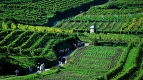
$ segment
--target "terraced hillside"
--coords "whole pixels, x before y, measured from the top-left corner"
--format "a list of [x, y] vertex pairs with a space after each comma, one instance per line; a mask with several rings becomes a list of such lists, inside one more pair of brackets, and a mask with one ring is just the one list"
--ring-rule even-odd
[[[58, 80], [121, 80], [143, 80], [143, 31], [143, 0], [99, 0], [101, 1], [95, 0], [0, 0], [0, 75], [0, 79], [9, 80]], [[66, 48], [70, 48], [73, 52], [70, 56], [67, 57], [67, 63], [62, 67], [58, 65], [58, 60], [60, 55], [58, 50], [62, 50]], [[46, 69], [41, 73], [35, 74], [37, 70], [36, 65], [38, 62], [45, 63], [45, 67], [50, 69]], [[73, 51], [73, 44], [79, 44], [79, 42], [87, 42], [91, 44], [88, 46], [79, 47]], [[32, 66], [33, 70], [33, 74], [27, 73], [27, 67]], [[93, 25], [95, 26], [95, 33], [90, 33], [89, 27]], [[15, 76], [13, 72], [17, 69], [21, 70], [19, 76]], [[55, 25], [51, 28], [46, 26]], [[45, 26], [39, 26], [43, 24]]]
[[[87, 11], [72, 17], [58, 22], [55, 26], [55, 27], [62, 28], [69, 28], [81, 32], [87, 31], [88, 33], [89, 31], [90, 26], [95, 25], [96, 27], [96, 31], [100, 33], [100, 32], [104, 33], [105, 32], [113, 33], [118, 32], [118, 33], [123, 32], [138, 32], [142, 33], [143, 31], [143, 18], [143, 5], [142, 7], [143, 1], [141, 0], [134, 1], [132, 0], [114, 0], [110, 0], [109, 2], [103, 5], [96, 6], [92, 7]], [[69, 23], [71, 24], [66, 24]]]
[[[47, 23], [51, 22], [51, 19], [55, 16], [57, 16], [53, 19], [62, 19], [62, 17], [64, 14], [61, 15], [62, 12], [67, 11], [71, 9], [74, 9], [81, 6], [82, 5], [89, 3], [93, 3], [94, 0], [62, 0], [64, 1], [58, 0], [1, 0], [0, 3], [0, 13], [1, 17], [0, 18], [0, 23], [2, 23], [1, 21], [4, 21], [9, 23], [10, 22], [26, 24], [35, 25], [47, 25]], [[78, 11], [79, 14], [80, 10], [79, 12], [80, 8]], [[75, 12], [77, 13], [76, 10]]]
[[[47, 31], [43, 32], [42, 31], [38, 31], [15, 29], [16, 30], [8, 29], [2, 29], [0, 32], [0, 52], [0, 72], [1, 72], [0, 75], [3, 75], [8, 74], [6, 75], [15, 74], [13, 73], [16, 68], [18, 68], [22, 71], [21, 72], [20, 76], [21, 75], [27, 74], [27, 70], [25, 69], [29, 66], [32, 66], [34, 72], [36, 69], [36, 64], [38, 61], [41, 62], [45, 62], [47, 68], [54, 66], [58, 63], [57, 61], [57, 57], [60, 55], [54, 52], [58, 52], [59, 48], [65, 48], [67, 47], [62, 47], [55, 49], [53, 48], [58, 44], [64, 42], [67, 46], [68, 47], [72, 49], [72, 42], [74, 42], [75, 41], [74, 36], [70, 35], [70, 33], [64, 31], [64, 33], [56, 32], [58, 33], [52, 33], [52, 30], [57, 30], [51, 28], [51, 32]], [[12, 68], [7, 69], [7, 66], [11, 66]], [[68, 40], [73, 40], [69, 43], [67, 43]]]
[[143, 1], [141, 0], [135, 0], [137, 1], [131, 0], [110, 0], [109, 3], [108, 3], [104, 5], [99, 6], [95, 6], [91, 8], [86, 12], [84, 13], [87, 15], [116, 15], [114, 14], [120, 15], [129, 14], [133, 14], [142, 13], [143, 7]]
[[[116, 32], [143, 32], [143, 26], [142, 28], [143, 24], [143, 17], [138, 18], [140, 19], [135, 18], [124, 21], [116, 21], [118, 20], [114, 18], [114, 15], [112, 19], [112, 17], [107, 17], [107, 19], [104, 19], [109, 21], [101, 21], [103, 20], [99, 18], [103, 18], [101, 17], [98, 18], [101, 20], [97, 21], [95, 20], [97, 19], [92, 19], [96, 21], [88, 21], [88, 16], [85, 16], [85, 20], [87, 21], [80, 20], [76, 21], [77, 20], [65, 20], [61, 22], [60, 22], [54, 26], [56, 27], [64, 29], [69, 29], [78, 30], [80, 33], [80, 31], [84, 32], [85, 31], [89, 32], [90, 26], [95, 25], [96, 27], [97, 32], [111, 32], [109, 33]], [[99, 16], [95, 17], [96, 18]], [[123, 20], [125, 20], [124, 18]], [[78, 19], [78, 16], [77, 17]], [[111, 20], [113, 21], [110, 21]]]
[[47, 75], [44, 80], [68, 80], [66, 79], [71, 80], [75, 79], [80, 80], [94, 79], [98, 76], [101, 76], [106, 74], [106, 72], [108, 72], [111, 68], [115, 67], [120, 57], [120, 56], [124, 50], [124, 48], [127, 49], [124, 47], [116, 47], [100, 46], [90, 46], [88, 47], [83, 47], [76, 50], [72, 55], [69, 60], [69, 64], [62, 69], [61, 70], [61, 71], [56, 74]]
[[[123, 79], [128, 80], [142, 80], [143, 78], [142, 70], [143, 54], [142, 56], [143, 48], [143, 41], [136, 41], [137, 40], [137, 36], [126, 35], [126, 36], [125, 38], [125, 34], [91, 34], [86, 33], [85, 36], [81, 37], [82, 41], [83, 40], [89, 41], [89, 39], [92, 43], [93, 44], [97, 46], [99, 45], [103, 47], [104, 45], [111, 46], [116, 46], [118, 45], [123, 46], [127, 46], [127, 48], [122, 54], [120, 57], [120, 60], [119, 60], [117, 65], [106, 73], [106, 74], [101, 76], [95, 79], [104, 80], [125, 80]], [[85, 37], [89, 37], [87, 39], [83, 38]], [[142, 40], [142, 38], [138, 37], [139, 38]], [[120, 37], [118, 36], [120, 35]], [[124, 35], [124, 39], [123, 37]], [[136, 40], [135, 39], [136, 36]]]

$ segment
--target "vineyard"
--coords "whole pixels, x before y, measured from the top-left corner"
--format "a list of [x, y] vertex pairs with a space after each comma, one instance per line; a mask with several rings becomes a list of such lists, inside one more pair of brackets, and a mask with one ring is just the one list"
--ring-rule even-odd
[[108, 15], [106, 14], [111, 15], [116, 15], [114, 14], [120, 15], [133, 14], [142, 13], [143, 4], [142, 6], [143, 2], [142, 0], [135, 0], [137, 1], [131, 0], [111, 0], [109, 3], [102, 6], [103, 5], [99, 6], [95, 6], [91, 8], [86, 12], [84, 13], [87, 15]]
[[[0, 0], [0, 80], [63, 80], [143, 80], [143, 17], [143, 0], [80, 0]], [[63, 49], [69, 48], [70, 52], [66, 57], [67, 63], [62, 66], [59, 65], [60, 50], [65, 50]], [[45, 63], [45, 71], [38, 73], [36, 67], [38, 62]], [[34, 69], [32, 74], [27, 73], [27, 68], [31, 66]], [[21, 70], [18, 76], [15, 76], [15, 70], [17, 69]], [[94, 25], [94, 33], [90, 33], [90, 27]], [[89, 45], [78, 46], [80, 43], [89, 44]], [[76, 44], [78, 48], [74, 49], [74, 44]]]
[[68, 10], [72, 8], [75, 8], [84, 4], [95, 1], [93, 0], [74, 0], [76, 1], [67, 0], [63, 1], [59, 0], [0, 0], [0, 16], [1, 14], [0, 20], [3, 21], [7, 22], [7, 24], [11, 22], [26, 24], [37, 25], [46, 25], [48, 23], [49, 19], [54, 17], [57, 12], [63, 12]]
[[[3, 69], [0, 69], [1, 75], [8, 74], [12, 74], [17, 65], [20, 69], [23, 74], [20, 75], [22, 75], [26, 74], [26, 70], [25, 69], [29, 66], [35, 66], [37, 61], [40, 61], [41, 59], [45, 59], [46, 61], [47, 66], [45, 67], [51, 67], [57, 64], [57, 59], [58, 55], [54, 53], [56, 50], [53, 50], [54, 47], [60, 43], [64, 42], [65, 43], [69, 40], [74, 40], [75, 37], [71, 35], [71, 34], [70, 30], [64, 31], [63, 31], [59, 29], [54, 28], [50, 28], [49, 27], [47, 32], [46, 30], [48, 28], [42, 28], [40, 31], [39, 28], [41, 27], [37, 27], [38, 29], [34, 31], [30, 29], [25, 30], [21, 30], [25, 28], [18, 29], [18, 25], [17, 27], [16, 25], [17, 29], [1, 29], [0, 34], [1, 38], [0, 36], [0, 62], [1, 66], [0, 67]], [[9, 65], [10, 67], [12, 63], [12, 67], [11, 69], [7, 69], [3, 67], [7, 65]], [[72, 43], [74, 41], [71, 41], [71, 43], [67, 43], [67, 44], [69, 48]], [[8, 73], [4, 72], [6, 71], [9, 70], [9, 72]], [[58, 33], [53, 33], [53, 31], [56, 32]], [[28, 25], [23, 25], [23, 26], [27, 26]], [[59, 47], [62, 48], [66, 48], [64, 47]], [[43, 30], [44, 29], [45, 29], [44, 33]], [[35, 69], [34, 69], [32, 70], [37, 70]], [[3, 65], [1, 64], [4, 63]], [[22, 27], [22, 25], [20, 26]], [[56, 49], [58, 50], [60, 49]], [[3, 61], [4, 60], [6, 61]]]
[[[52, 45], [50, 45], [48, 44], [53, 44], [53, 45], [56, 44], [56, 41], [61, 39], [61, 40], [65, 38], [62, 37], [57, 36], [59, 35], [54, 34], [56, 35], [53, 34], [52, 36], [48, 33], [39, 33], [28, 31], [17, 30], [11, 31], [13, 30], [9, 31], [6, 30], [2, 33], [0, 34], [3, 35], [5, 33], [7, 33], [4, 39], [0, 41], [1, 50], [1, 54], [5, 54], [5, 53], [9, 55], [30, 55], [28, 56], [36, 55], [38, 56], [42, 54], [42, 55], [47, 54], [51, 46], [52, 49]], [[59, 39], [57, 38], [59, 37]], [[66, 38], [66, 35], [65, 36]]]
[[[80, 80], [85, 79], [95, 79], [97, 75], [98, 76], [104, 75], [107, 71], [114, 67], [115, 67], [115, 66], [119, 59], [121, 54], [124, 50], [123, 48], [125, 47], [112, 47], [102, 46], [104, 47], [100, 46], [91, 46], [87, 47], [84, 47], [77, 50], [71, 58], [69, 63], [71, 64], [69, 65], [68, 65], [64, 68], [67, 68], [60, 71], [62, 72], [59, 72], [59, 73], [55, 75], [51, 75], [45, 78], [45, 80], [47, 79], [58, 80], [67, 79], [65, 80], [70, 79], [68, 80], [76, 79]], [[94, 48], [94, 52], [93, 50]]]
[[135, 15], [133, 15], [133, 18], [129, 18], [131, 17], [128, 15], [119, 16], [115, 15], [104, 16], [102, 15], [96, 16], [90, 15], [92, 16], [88, 15], [82, 15], [84, 16], [80, 15], [66, 20], [64, 20], [56, 24], [54, 27], [58, 27], [64, 29], [69, 29], [76, 30], [84, 32], [85, 31], [89, 31], [89, 27], [93, 25], [97, 26], [96, 27], [97, 32], [102, 32], [102, 33], [106, 32], [113, 33], [117, 32], [118, 33], [123, 32], [121, 33], [127, 32], [142, 33], [143, 31], [143, 14], [139, 13]]
[[[111, 0], [110, 2], [104, 5], [91, 7], [88, 11], [82, 13], [75, 16], [71, 17], [68, 18], [58, 22], [54, 27], [63, 28], [69, 28], [74, 30], [78, 30], [80, 32], [89, 31], [89, 27], [93, 25], [97, 26], [96, 27], [96, 31], [98, 32], [102, 32], [102, 33], [106, 32], [111, 33], [118, 33], [122, 32], [122, 33], [126, 32], [141, 33], [143, 32], [143, 12], [142, 10], [143, 6], [143, 2], [142, 0], [132, 1], [124, 0], [126, 1], [118, 0]], [[71, 24], [68, 24], [69, 23]]]

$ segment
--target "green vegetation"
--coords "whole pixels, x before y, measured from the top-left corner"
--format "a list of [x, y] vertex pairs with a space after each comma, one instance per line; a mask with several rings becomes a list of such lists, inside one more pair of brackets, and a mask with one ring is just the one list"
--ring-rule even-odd
[[48, 19], [49, 19], [55, 16], [55, 13], [59, 12], [63, 12], [72, 8], [75, 8], [83, 4], [84, 4], [94, 1], [92, 0], [73, 0], [75, 1], [69, 0], [63, 0], [65, 1], [57, 0], [1, 0], [0, 3], [0, 12], [1, 18], [0, 16], [0, 21], [11, 22], [26, 24], [37, 25], [44, 25], [48, 23]]
[[[143, 1], [139, 0], [133, 1], [135, 0], [93, 0], [0, 0], [0, 79], [13, 80], [48, 80], [46, 79], [55, 80], [92, 80], [142, 80], [143, 78], [143, 29]], [[58, 64], [58, 59], [60, 55], [59, 50], [63, 49], [68, 48], [73, 51], [67, 58], [67, 63], [63, 67], [59, 66], [54, 66]], [[45, 63], [45, 67], [50, 69], [39, 74], [35, 73], [27, 75], [27, 67], [32, 66], [33, 68], [33, 72], [36, 72], [36, 65], [38, 62]], [[89, 46], [84, 46], [73, 50], [73, 43], [77, 43], [79, 42], [86, 42], [90, 44]], [[94, 26], [92, 25], [96, 26], [95, 33], [90, 33], [90, 26]], [[14, 72], [18, 68], [20, 71], [20, 76], [15, 77]], [[6, 68], [10, 66], [12, 68]]]
[[[13, 74], [15, 69], [15, 68], [19, 68], [21, 72], [21, 75], [23, 75], [27, 74], [27, 67], [32, 66], [35, 73], [36, 69], [36, 66], [37, 62], [43, 62], [46, 64], [46, 68], [49, 68], [56, 65], [58, 63], [57, 59], [59, 55], [56, 55], [58, 54], [53, 52], [58, 52], [58, 50], [53, 49], [54, 47], [63, 42], [66, 43], [66, 41], [71, 40], [69, 39], [75, 40], [75, 38], [72, 34], [72, 31], [70, 30], [63, 31], [63, 30], [55, 28], [46, 28], [38, 26], [35, 29], [35, 26], [30, 26], [27, 28], [22, 26], [29, 26], [27, 25], [23, 25], [19, 24], [18, 26], [15, 26], [15, 29], [7, 27], [8, 28], [2, 28], [0, 32], [1, 37], [0, 46], [0, 56], [1, 54], [0, 60], [0, 64], [1, 64], [0, 68], [0, 72], [4, 73], [3, 72], [7, 69], [3, 67], [6, 66], [11, 66], [15, 67], [11, 69], [10, 68], [8, 69], [10, 74]], [[69, 46], [66, 46], [72, 48], [72, 40], [71, 42], [67, 44]], [[5, 76], [3, 77], [0, 78], [7, 78], [12, 77], [14, 76]], [[31, 79], [30, 76], [29, 78]], [[47, 74], [46, 72], [45, 74]], [[2, 75], [4, 75], [3, 73]], [[32, 28], [29, 28], [30, 27]]]
[[52, 70], [46, 71], [39, 74], [31, 74], [24, 76], [20, 76], [16, 77], [18, 76], [14, 77], [16, 76], [11, 76], [11, 78], [7, 77], [9, 78], [5, 77], [0, 78], [2, 79], [6, 79], [5, 78], [8, 80], [22, 80], [20, 79], [25, 80], [35, 80], [43, 78], [45, 76], [50, 75], [48, 74], [52, 74], [59, 71], [58, 70], [58, 69], [54, 69]]
[[[133, 33], [137, 32], [135, 33], [140, 32], [142, 32], [143, 30], [142, 25], [143, 27], [142, 21], [143, 23], [143, 14], [139, 19], [135, 18], [131, 19], [124, 19], [124, 17], [123, 15], [120, 19], [120, 16], [117, 20], [116, 17], [110, 17], [112, 16], [103, 17], [106, 19], [102, 19], [102, 17], [100, 16], [91, 16], [90, 21], [93, 18], [94, 21], [92, 21], [90, 22], [88, 18], [88, 16], [81, 16], [81, 18], [77, 17], [79, 16], [75, 17], [75, 20], [64, 20], [61, 22], [60, 22], [56, 25], [55, 26], [55, 27], [59, 27], [63, 29], [70, 29], [82, 31], [84, 32], [85, 31], [89, 31], [89, 27], [93, 25], [97, 26], [96, 27], [97, 32], [104, 32], [102, 33], [107, 32], [113, 33], [118, 32], [118, 33], [121, 32], [119, 33], [124, 32], [135, 32]], [[118, 21], [119, 19], [122, 20], [124, 21]], [[79, 20], [80, 22], [77, 21]]]
[[116, 15], [114, 14], [120, 15], [124, 15], [125, 13], [125, 15], [130, 13], [131, 14], [143, 13], [142, 12], [143, 4], [142, 6], [143, 1], [141, 0], [135, 0], [137, 1], [131, 0], [110, 0], [110, 2], [104, 5], [96, 6], [95, 6], [91, 8], [86, 12], [84, 13], [87, 15], [92, 15], [90, 14], [94, 15], [98, 15], [96, 14], [101, 15], [107, 15], [105, 14], [112, 15]]
[[[84, 32], [85, 31], [89, 31], [89, 27], [93, 25], [97, 26], [96, 27], [97, 33], [116, 33], [125, 33], [129, 32], [135, 34], [139, 32], [142, 33], [143, 31], [143, 8], [142, 10], [143, 5], [141, 5], [143, 2], [142, 0], [132, 1], [134, 0], [128, 1], [130, 0], [110, 0], [109, 2], [104, 5], [101, 5], [92, 7], [87, 11], [77, 15], [71, 18], [66, 19], [59, 22], [54, 26], [57, 27], [62, 28], [66, 28], [80, 31]], [[71, 24], [68, 24], [69, 23]]]
[[77, 79], [95, 79], [97, 76], [104, 75], [107, 71], [116, 66], [116, 64], [119, 59], [121, 54], [125, 47], [116, 47], [100, 46], [90, 46], [88, 47], [83, 47], [78, 49], [71, 55], [70, 55], [68, 60], [69, 64], [59, 70], [62, 70], [57, 74], [53, 74], [46, 77], [45, 76], [45, 80], [48, 79], [70, 79], [68, 80]]

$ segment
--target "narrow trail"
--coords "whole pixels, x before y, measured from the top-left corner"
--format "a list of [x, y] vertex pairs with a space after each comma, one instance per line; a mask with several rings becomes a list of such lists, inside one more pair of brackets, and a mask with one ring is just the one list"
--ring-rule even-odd
[[[73, 52], [75, 51], [73, 50], [69, 50], [71, 51], [62, 57], [63, 58], [65, 58], [65, 60], [64, 64], [59, 64], [59, 63], [53, 67], [61, 66], [64, 66], [67, 62], [67, 57]], [[84, 46], [89, 46], [91, 44], [89, 43], [85, 43]], [[50, 70], [52, 68], [45, 68], [44, 72], [45, 71]], [[78, 48], [78, 47], [77, 46], [77, 48]], [[37, 72], [36, 71], [36, 73], [37, 73]]]
[[[62, 57], [63, 58], [65, 58], [65, 60], [64, 64], [59, 64], [59, 63], [56, 65], [52, 67], [64, 66], [67, 62], [67, 57], [73, 52], [75, 51], [73, 50], [69, 50], [71, 51]], [[38, 72], [33, 72], [32, 74], [39, 74], [46, 71], [50, 70], [52, 68], [45, 68], [44, 71], [40, 72], [36, 71]], [[12, 75], [14, 76], [6, 78], [3, 79], [0, 79], [1, 80], [6, 80], [11, 79], [17, 77], [17, 76]], [[84, 46], [89, 46], [91, 44], [89, 43], [85, 43]], [[29, 75], [30, 75], [30, 74], [26, 74]], [[21, 76], [18, 76], [18, 78], [19, 77]], [[25, 74], [24, 76], [26, 76]], [[82, 47], [83, 47], [83, 46], [82, 45]], [[78, 48], [78, 47], [77, 46], [77, 48]]]
[[[56, 65], [54, 66], [64, 66], [67, 62], [67, 57], [73, 52], [75, 51], [73, 50], [72, 50], [64, 56], [61, 58], [65, 58], [66, 59], [64, 63], [65, 64], [59, 64], [59, 63]], [[84, 47], [85, 46], [89, 46], [91, 44], [89, 43], [85, 43]], [[50, 68], [46, 68], [45, 71], [50, 70]]]

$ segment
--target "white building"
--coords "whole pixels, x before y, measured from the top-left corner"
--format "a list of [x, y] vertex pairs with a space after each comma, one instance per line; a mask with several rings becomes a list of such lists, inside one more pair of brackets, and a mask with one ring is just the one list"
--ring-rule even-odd
[[96, 33], [94, 32], [95, 30], [95, 29], [94, 25], [90, 27], [90, 33]]

